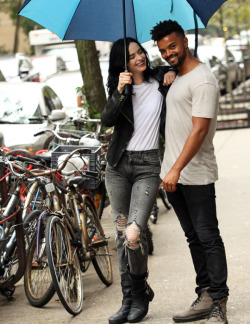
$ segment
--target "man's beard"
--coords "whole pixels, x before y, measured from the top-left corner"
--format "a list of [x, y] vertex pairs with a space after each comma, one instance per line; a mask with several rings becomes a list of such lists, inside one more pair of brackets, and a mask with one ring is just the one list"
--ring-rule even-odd
[[[173, 64], [169, 63], [167, 58], [166, 60], [172, 67], [176, 68], [181, 65], [184, 61], [186, 57], [186, 53], [185, 50], [181, 56], [179, 56], [174, 54], [174, 56], [177, 56], [177, 63]], [[169, 58], [172, 56], [173, 56], [172, 54]]]

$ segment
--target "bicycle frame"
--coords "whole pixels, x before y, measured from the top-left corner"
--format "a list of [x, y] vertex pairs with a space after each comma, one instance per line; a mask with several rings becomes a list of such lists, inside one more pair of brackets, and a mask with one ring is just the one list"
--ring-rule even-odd
[[[18, 268], [15, 274], [11, 275], [8, 279], [0, 284], [0, 289], [1, 293], [10, 299], [14, 291], [11, 287], [21, 279], [25, 272], [26, 260], [25, 243], [24, 236], [24, 232], [20, 206], [17, 211], [13, 213], [13, 210], [18, 204], [19, 197], [22, 184], [19, 184], [16, 188], [15, 192], [12, 195], [7, 206], [4, 211], [2, 215], [4, 218], [1, 225], [0, 242], [0, 248], [2, 252], [0, 262], [0, 266], [4, 266], [13, 251], [16, 242], [18, 262]], [[15, 216], [15, 224], [13, 225], [9, 220]], [[4, 276], [8, 275], [8, 267], [5, 270]], [[11, 229], [14, 225], [15, 229], [11, 235], [10, 234]]]

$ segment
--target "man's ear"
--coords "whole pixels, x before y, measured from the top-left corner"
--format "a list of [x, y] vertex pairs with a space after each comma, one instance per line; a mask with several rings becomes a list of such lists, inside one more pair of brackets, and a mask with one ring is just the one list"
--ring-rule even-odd
[[184, 37], [184, 45], [187, 50], [188, 47], [188, 38], [186, 37]]

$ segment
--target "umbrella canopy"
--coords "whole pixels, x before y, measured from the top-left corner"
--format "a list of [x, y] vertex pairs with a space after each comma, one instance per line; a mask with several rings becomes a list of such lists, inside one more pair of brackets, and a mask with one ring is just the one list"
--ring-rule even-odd
[[150, 30], [160, 21], [170, 19], [175, 20], [186, 30], [201, 28], [205, 28], [210, 18], [216, 11], [226, 0], [125, 0], [125, 14], [123, 11], [123, 0], [26, 0], [20, 10], [19, 14], [36, 22], [55, 33], [63, 40], [74, 40], [79, 39], [90, 40], [113, 41], [124, 37], [124, 13], [126, 17], [126, 36], [135, 38], [141, 43], [151, 40]]

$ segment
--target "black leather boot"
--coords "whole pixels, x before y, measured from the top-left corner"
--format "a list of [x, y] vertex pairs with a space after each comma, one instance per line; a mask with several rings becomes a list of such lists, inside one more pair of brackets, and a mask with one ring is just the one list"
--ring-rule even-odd
[[153, 290], [151, 288], [148, 284], [146, 280], [148, 275], [148, 273], [143, 274], [145, 275], [140, 276], [136, 276], [129, 273], [130, 279], [131, 279], [132, 293], [132, 302], [129, 314], [128, 315], [127, 319], [129, 323], [136, 323], [140, 321], [141, 319], [145, 317], [148, 312], [148, 308], [149, 302], [153, 300], [154, 294]]
[[122, 305], [118, 312], [113, 315], [109, 318], [109, 324], [119, 324], [126, 323], [128, 314], [129, 314], [132, 301], [131, 287], [131, 283], [128, 277], [126, 279], [122, 279], [121, 284], [123, 296]]

